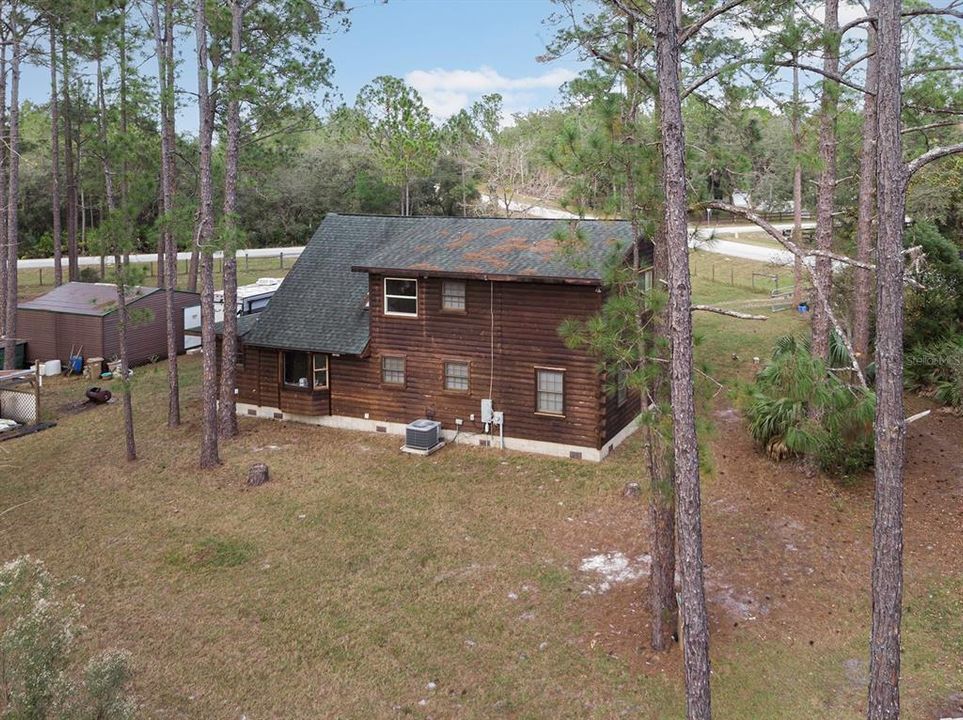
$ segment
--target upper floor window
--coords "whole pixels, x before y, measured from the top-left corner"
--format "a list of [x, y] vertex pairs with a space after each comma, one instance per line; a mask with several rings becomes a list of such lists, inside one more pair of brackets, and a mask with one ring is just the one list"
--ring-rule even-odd
[[384, 306], [386, 315], [417, 316], [418, 291], [417, 286], [417, 280], [413, 279], [385, 278], [384, 283]]
[[464, 312], [466, 309], [466, 285], [465, 281], [453, 280], [444, 280], [442, 284], [442, 309], [448, 311]]
[[564, 371], [559, 369], [536, 368], [536, 412], [544, 414], [563, 415], [564, 411]]
[[290, 351], [283, 351], [283, 381], [285, 385], [304, 388], [325, 389], [328, 385], [328, 356], [323, 354], [314, 354], [306, 352]]

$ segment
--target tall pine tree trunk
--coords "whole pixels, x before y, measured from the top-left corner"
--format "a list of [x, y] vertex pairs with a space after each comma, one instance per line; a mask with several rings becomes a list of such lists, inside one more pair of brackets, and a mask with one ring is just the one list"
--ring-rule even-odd
[[[675, 590], [675, 492], [672, 471], [671, 445], [663, 437], [665, 418], [656, 410], [645, 429], [649, 480], [650, 555], [652, 559], [650, 571], [649, 600], [651, 619], [650, 645], [654, 650], [663, 651], [671, 647], [678, 625], [678, 606]], [[625, 163], [627, 211], [633, 230], [633, 267], [637, 276], [642, 271], [639, 245], [643, 236], [637, 193], [636, 157], [639, 144], [638, 111], [640, 100], [635, 17], [626, 13], [626, 64], [632, 70], [625, 78]], [[656, 342], [650, 347], [641, 349], [643, 358], [648, 354], [658, 356], [647, 392], [641, 394], [641, 413], [650, 412], [649, 407], [661, 408], [668, 399], [668, 358]], [[653, 243], [653, 289], [666, 278], [667, 258], [663, 233], [661, 227]], [[650, 321], [651, 337], [664, 338], [666, 330], [665, 309], [656, 312]], [[644, 320], [641, 310], [637, 319], [641, 327]], [[656, 116], [659, 112], [659, 104], [656, 98]]]
[[74, 158], [74, 137], [70, 88], [70, 68], [66, 41], [61, 46], [61, 65], [63, 106], [61, 110], [63, 124], [66, 195], [66, 223], [68, 266], [68, 280], [73, 281], [79, 280], [78, 241], [78, 186]]
[[[799, 248], [802, 244], [802, 160], [801, 109], [799, 87], [799, 68], [795, 66], [798, 61], [798, 53], [794, 53], [793, 80], [793, 100], [792, 123], [794, 165], [793, 182], [793, 240]], [[803, 282], [803, 260], [797, 254], [794, 258], [794, 283], [793, 302], [796, 307], [802, 302]]]
[[903, 402], [903, 283], [904, 261], [902, 244], [907, 169], [903, 161], [900, 128], [901, 92], [901, 0], [879, 0], [877, 48], [878, 60], [877, 126], [878, 130], [877, 204], [878, 240], [877, 255], [876, 406], [875, 429], [875, 508], [873, 534], [872, 598], [872, 630], [870, 648], [870, 679], [867, 716], [870, 720], [897, 720], [900, 715], [899, 687], [903, 552], [903, 487], [905, 452], [905, 424]]
[[7, 214], [5, 210], [7, 201], [8, 144], [7, 125], [6, 93], [7, 87], [7, 58], [5, 37], [0, 36], [0, 337], [5, 336], [7, 317], [6, 307], [7, 303], [8, 271]]
[[4, 347], [4, 369], [14, 369], [15, 344], [17, 331], [18, 281], [17, 265], [18, 253], [19, 168], [20, 164], [20, 118], [19, 93], [22, 53], [22, 39], [19, 34], [20, 30], [16, 25], [16, 6], [14, 5], [10, 15], [12, 51], [11, 67], [8, 154], [9, 176], [6, 201], [7, 205], [7, 273], [6, 332]]
[[[822, 83], [822, 94], [820, 107], [819, 146], [820, 173], [817, 192], [816, 244], [818, 249], [825, 252], [832, 251], [836, 182], [836, 121], [838, 105], [839, 84], [824, 76]], [[838, 74], [839, 65], [838, 0], [826, 0], [824, 26], [824, 55], [823, 70], [830, 75]], [[814, 303], [812, 311], [812, 353], [824, 361], [828, 359], [829, 351], [830, 321], [828, 315], [819, 303]], [[819, 287], [822, 297], [831, 300], [832, 276], [832, 261], [826, 256], [816, 256], [814, 281]]]
[[[111, 243], [113, 247], [114, 268], [118, 307], [118, 338], [124, 417], [126, 459], [131, 462], [137, 459], [136, 452], [130, 378], [129, 373], [128, 334], [130, 320], [126, 300], [128, 266], [122, 262], [121, 246], [125, 245], [128, 233], [127, 208], [123, 207], [118, 210], [108, 147], [107, 112], [102, 65], [102, 50], [98, 48], [96, 63], [96, 75], [98, 110], [98, 132], [104, 180], [105, 198], [108, 214], [111, 219]], [[121, 223], [117, 222], [117, 212], [124, 216]], [[122, 62], [122, 76], [127, 65]]]
[[224, 241], [222, 266], [224, 318], [223, 323], [219, 415], [219, 431], [222, 438], [234, 437], [238, 431], [235, 394], [237, 344], [237, 283], [236, 246], [239, 229], [237, 225], [237, 196], [238, 166], [240, 147], [240, 121], [239, 76], [241, 61], [241, 35], [243, 19], [243, 10], [238, 0], [231, 1], [231, 71], [228, 92], [223, 212]]
[[685, 676], [687, 716], [689, 720], [707, 720], [711, 717], [709, 639], [704, 586], [699, 465], [695, 418], [691, 297], [687, 235], [683, 121], [681, 108], [679, 22], [675, 0], [657, 0], [655, 6], [657, 73], [661, 108], [660, 125], [662, 143], [665, 233], [668, 266], [669, 316], [669, 336], [671, 345], [670, 384], [679, 551], [682, 581], [683, 656]]
[[214, 313], [214, 275], [212, 245], [213, 239], [213, 209], [212, 164], [213, 111], [210, 98], [205, 0], [195, 0], [195, 26], [198, 75], [199, 143], [199, 209], [196, 242], [191, 254], [199, 253], [200, 265], [202, 341], [202, 437], [200, 463], [202, 469], [213, 468], [219, 464], [217, 414], [218, 384], [216, 358], [216, 343]]
[[173, 111], [173, 87], [168, 84], [168, 65], [174, 61], [171, 54], [172, 45], [169, 41], [173, 31], [171, 1], [166, 0], [163, 27], [160, 20], [159, 0], [152, 0], [152, 21], [155, 43], [155, 52], [158, 59], [158, 85], [160, 93], [159, 113], [161, 126], [161, 190], [162, 210], [165, 216], [161, 232], [162, 256], [157, 263], [159, 268], [162, 260], [164, 265], [163, 280], [165, 292], [166, 332], [168, 363], [168, 427], [177, 427], [180, 423], [179, 380], [178, 367], [177, 308], [175, 302], [177, 245], [171, 225], [173, 206], [173, 148], [172, 143], [174, 116]]
[[[856, 234], [856, 259], [864, 263], [871, 263], [874, 243], [875, 183], [877, 150], [876, 103], [876, 92], [878, 58], [874, 51], [876, 47], [876, 31], [871, 22], [867, 27], [867, 50], [870, 54], [867, 63], [865, 83], [868, 92], [864, 95], [862, 137], [858, 192], [858, 216]], [[854, 271], [854, 288], [850, 316], [852, 331], [853, 348], [857, 356], [855, 359], [863, 369], [869, 363], [871, 294], [872, 288], [872, 273], [868, 269], [856, 267]], [[878, 13], [876, 0], [870, 4], [870, 15], [874, 16]]]
[[60, 177], [59, 119], [57, 71], [58, 58], [56, 48], [56, 36], [55, 25], [51, 17], [49, 32], [50, 72], [51, 91], [50, 98], [51, 128], [51, 189], [54, 278], [55, 285], [59, 286], [63, 283], [62, 256]]

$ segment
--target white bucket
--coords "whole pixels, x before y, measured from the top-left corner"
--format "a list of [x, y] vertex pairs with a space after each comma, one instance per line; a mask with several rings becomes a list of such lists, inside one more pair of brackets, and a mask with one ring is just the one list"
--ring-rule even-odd
[[62, 371], [62, 365], [59, 359], [49, 360], [41, 364], [41, 374], [48, 377], [60, 375]]

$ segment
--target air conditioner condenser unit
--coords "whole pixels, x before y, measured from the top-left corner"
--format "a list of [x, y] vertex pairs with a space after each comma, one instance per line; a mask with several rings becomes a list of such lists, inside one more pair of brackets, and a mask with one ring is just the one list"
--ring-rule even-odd
[[419, 419], [407, 425], [405, 431], [405, 444], [402, 450], [414, 454], [430, 454], [444, 445], [441, 434], [441, 422], [427, 419]]

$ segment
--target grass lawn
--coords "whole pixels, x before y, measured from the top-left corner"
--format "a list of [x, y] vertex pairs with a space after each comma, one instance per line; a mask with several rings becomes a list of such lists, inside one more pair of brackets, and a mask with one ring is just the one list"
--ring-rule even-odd
[[[260, 257], [245, 260], [242, 253], [238, 259], [238, 280], [241, 285], [254, 282], [258, 277], [283, 277], [297, 259], [292, 257], [282, 258], [276, 257], [272, 258]], [[34, 298], [53, 289], [53, 267], [41, 269], [23, 269], [18, 272], [18, 297], [22, 300]], [[145, 274], [143, 284], [150, 286], [156, 285], [156, 263], [144, 264], [135, 263], [134, 267], [142, 269]], [[181, 259], [178, 264], [179, 279], [178, 284], [181, 289], [187, 289], [187, 262]], [[220, 268], [220, 259], [215, 259], [215, 284], [219, 289], [221, 285]], [[107, 266], [107, 282], [111, 281], [111, 266]], [[85, 266], [98, 271], [100, 267], [92, 266]]]
[[[456, 445], [426, 459], [398, 453], [399, 438], [242, 418], [240, 438], [222, 447], [223, 467], [211, 473], [197, 471], [199, 361], [194, 355], [181, 360], [185, 426], [167, 431], [165, 365], [141, 367], [134, 375], [139, 461], [124, 463], [119, 404], [70, 414], [63, 409], [82, 395], [82, 380], [59, 379], [45, 385], [44, 400], [59, 426], [0, 446], [0, 560], [26, 553], [42, 558], [84, 604], [84, 648], [122, 647], [132, 651], [142, 718], [683, 718], [680, 650], [657, 657], [645, 649], [647, 605], [645, 577], [600, 591], [598, 575], [579, 570], [583, 558], [618, 551], [631, 560], [648, 551], [645, 502], [620, 497], [624, 482], [641, 479], [642, 451], [636, 437], [601, 465]], [[753, 449], [723, 392], [707, 408], [714, 473], [704, 479], [704, 519], [716, 718], [857, 718], [862, 715], [869, 625], [868, 594], [872, 498], [869, 482], [844, 487], [765, 460]], [[963, 540], [963, 481], [946, 468], [963, 465], [963, 420], [935, 415], [932, 422], [911, 425], [907, 493], [907, 575], [903, 692], [906, 718], [936, 718], [963, 686]], [[699, 313], [699, 360], [722, 381], [749, 376], [778, 334], [806, 329], [799, 314], [784, 312], [761, 324]], [[699, 276], [695, 280], [696, 301], [748, 308], [761, 297]], [[245, 469], [255, 460], [269, 463], [273, 480], [259, 489], [244, 488]]]

